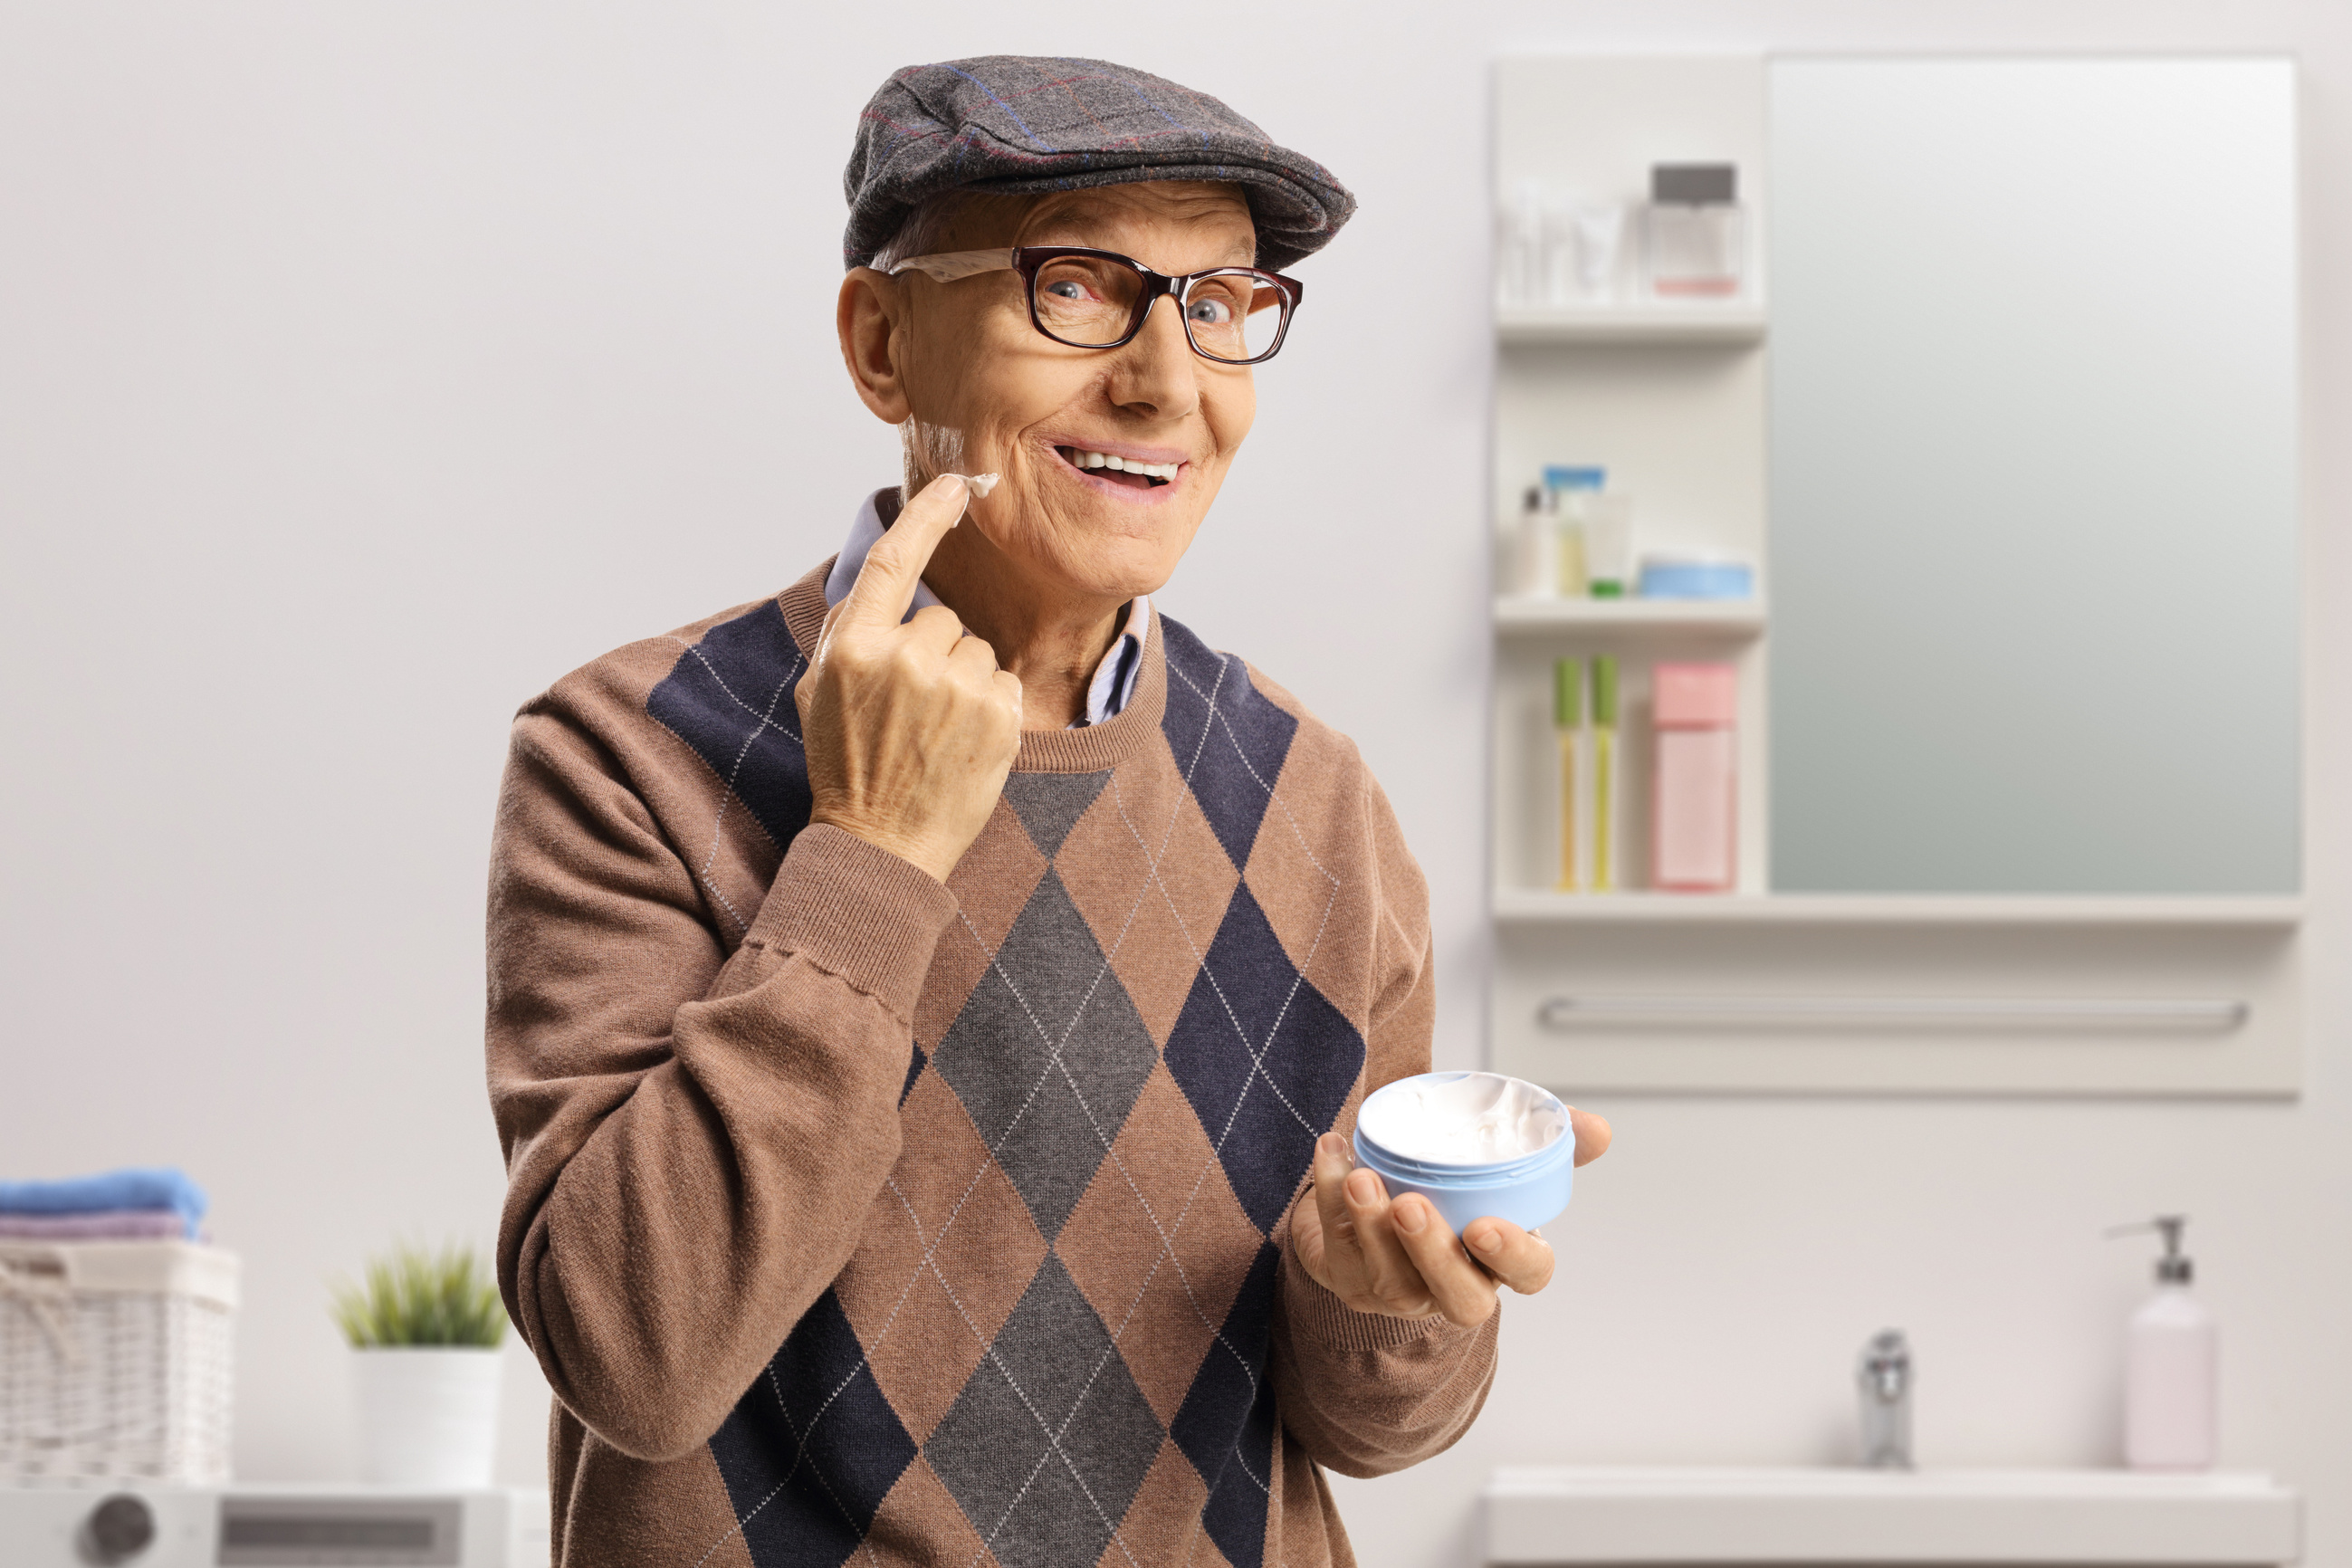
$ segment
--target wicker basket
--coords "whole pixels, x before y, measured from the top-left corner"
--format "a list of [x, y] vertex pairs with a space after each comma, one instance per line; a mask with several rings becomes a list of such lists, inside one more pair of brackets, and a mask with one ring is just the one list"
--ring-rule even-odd
[[205, 1486], [228, 1480], [233, 1331], [238, 1276], [236, 1257], [219, 1248], [172, 1241], [56, 1243], [0, 1241], [0, 1486], [67, 1487], [139, 1481]]

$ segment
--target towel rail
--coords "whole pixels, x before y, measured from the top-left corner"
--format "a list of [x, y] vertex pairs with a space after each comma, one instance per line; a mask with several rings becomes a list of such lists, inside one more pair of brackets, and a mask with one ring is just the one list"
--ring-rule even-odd
[[2193, 1032], [2228, 1032], [2242, 1026], [2252, 1014], [2249, 1002], [2232, 998], [1941, 997], [1843, 995], [1578, 995], [1548, 997], [1537, 1009], [1538, 1023], [1556, 1031], [1594, 1027], [1704, 1026], [1724, 1028], [1783, 1029], [1792, 1027], [1985, 1029], [2001, 1031], [2163, 1029]]

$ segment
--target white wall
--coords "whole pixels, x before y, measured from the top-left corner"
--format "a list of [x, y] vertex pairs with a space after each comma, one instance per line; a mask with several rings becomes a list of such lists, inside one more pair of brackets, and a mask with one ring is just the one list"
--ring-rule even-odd
[[[2305, 64], [2309, 429], [2352, 422], [2352, 11], [2336, 4], [2116, 0], [1600, 0], [1574, 5], [1272, 5], [1242, 56], [1162, 10], [949, 5], [212, 4], [0, 3], [0, 647], [5, 722], [0, 1173], [31, 1174], [176, 1160], [214, 1189], [219, 1237], [247, 1258], [237, 1465], [249, 1479], [348, 1475], [347, 1399], [320, 1280], [395, 1234], [489, 1237], [501, 1173], [480, 1082], [478, 922], [490, 803], [509, 710], [553, 676], [613, 645], [776, 588], [836, 543], [856, 494], [894, 476], [892, 439], [849, 396], [830, 342], [843, 161], [856, 108], [889, 68], [922, 58], [1087, 49], [1215, 91], [1341, 173], [1365, 210], [1325, 258], [1289, 353], [1263, 375], [1261, 427], [1166, 604], [1219, 644], [1245, 651], [1364, 744], [1433, 880], [1444, 973], [1440, 1060], [1475, 1061], [1482, 1005], [1486, 62], [1508, 49], [2291, 49]], [[2227, 1331], [2225, 1458], [2310, 1488], [2312, 1561], [2352, 1565], [2352, 986], [2317, 962], [2308, 1092], [2299, 1105], [1626, 1100], [1618, 1149], [1581, 1184], [1559, 1287], [1507, 1312], [1506, 1366], [1484, 1419], [1454, 1453], [1402, 1478], [1339, 1491], [1368, 1564], [1408, 1568], [1466, 1562], [1475, 1489], [1503, 1460], [1810, 1461], [1841, 1457], [1854, 1347], [1882, 1323], [1909, 1328], [1922, 1361], [1919, 1447], [1932, 1463], [2098, 1463], [2115, 1458], [2117, 1328], [2144, 1279], [2142, 1248], [2100, 1243], [2100, 1226], [2173, 1206], [2194, 1214], [2198, 1259]], [[2314, 951], [2343, 952], [2351, 872], [2347, 623], [2315, 616]], [[2309, 442], [2315, 607], [2352, 595], [2352, 446]], [[539, 1394], [519, 1361], [508, 1470], [535, 1468]]]

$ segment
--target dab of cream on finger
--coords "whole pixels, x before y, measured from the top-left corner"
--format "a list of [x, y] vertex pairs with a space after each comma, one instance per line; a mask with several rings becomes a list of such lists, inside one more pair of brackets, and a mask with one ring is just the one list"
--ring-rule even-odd
[[964, 482], [971, 496], [976, 499], [985, 499], [999, 483], [1001, 476], [994, 472], [979, 475], [953, 475]]

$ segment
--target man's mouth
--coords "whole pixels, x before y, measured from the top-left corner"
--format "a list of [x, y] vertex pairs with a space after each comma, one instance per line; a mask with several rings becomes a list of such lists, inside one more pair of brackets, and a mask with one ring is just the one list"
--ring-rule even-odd
[[1065, 461], [1106, 481], [1139, 489], [1156, 489], [1172, 482], [1181, 463], [1148, 464], [1108, 454], [1062, 445], [1054, 448]]

